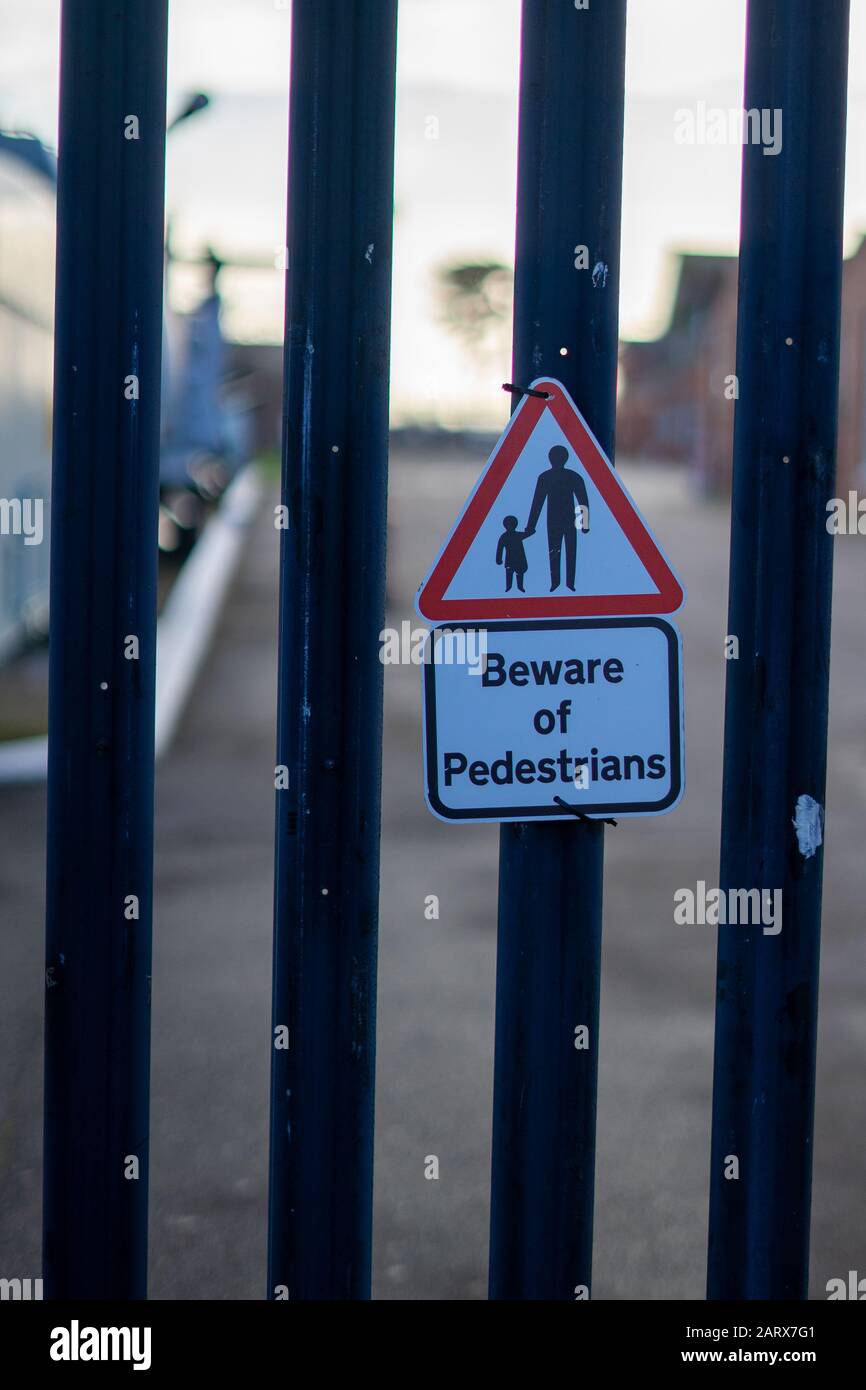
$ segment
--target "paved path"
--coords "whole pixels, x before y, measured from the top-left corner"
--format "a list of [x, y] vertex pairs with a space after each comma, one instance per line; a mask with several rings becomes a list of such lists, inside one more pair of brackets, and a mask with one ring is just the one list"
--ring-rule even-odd
[[[159, 776], [154, 967], [151, 1294], [175, 1298], [261, 1298], [264, 1275], [270, 981], [276, 548], [267, 513], [262, 515], [183, 726]], [[595, 1297], [607, 1298], [701, 1298], [704, 1278], [714, 973], [714, 931], [673, 925], [674, 889], [717, 880], [727, 549], [726, 508], [695, 504], [673, 474], [622, 469], [689, 589], [685, 615], [687, 795], [676, 812], [654, 821], [624, 824], [608, 833], [599, 1116]], [[444, 826], [425, 811], [422, 796], [418, 669], [387, 668], [378, 1063], [375, 1295], [391, 1299], [469, 1299], [485, 1297], [495, 954], [496, 828]], [[821, 1297], [828, 1278], [866, 1267], [866, 1207], [862, 1157], [866, 1132], [866, 953], [862, 945], [866, 798], [866, 698], [863, 693], [866, 544], [848, 536], [838, 541], [813, 1231], [813, 1297]], [[2, 934], [0, 938], [0, 1276], [34, 1274], [38, 1260], [44, 791], [2, 791]], [[410, 617], [413, 590], [482, 462], [397, 455], [392, 463], [391, 623]], [[440, 897], [440, 920], [425, 921], [424, 898]], [[439, 1156], [439, 1182], [424, 1179], [425, 1157]]]

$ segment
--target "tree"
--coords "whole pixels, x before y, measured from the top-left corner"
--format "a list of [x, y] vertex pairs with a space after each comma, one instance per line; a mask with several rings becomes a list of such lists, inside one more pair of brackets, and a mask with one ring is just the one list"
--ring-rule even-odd
[[507, 335], [511, 320], [513, 273], [510, 268], [496, 261], [480, 261], [471, 263], [455, 262], [442, 266], [437, 273], [442, 323], [461, 341], [467, 353], [480, 364], [507, 351]]

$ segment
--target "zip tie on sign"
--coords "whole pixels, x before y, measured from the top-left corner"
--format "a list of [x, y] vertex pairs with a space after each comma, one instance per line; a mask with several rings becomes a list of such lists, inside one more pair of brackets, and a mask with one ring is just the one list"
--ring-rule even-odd
[[502, 389], [507, 392], [518, 395], [526, 395], [546, 399], [551, 399], [551, 393], [536, 389], [523, 387], [510, 383], [502, 383]]
[[593, 824], [598, 823], [611, 826], [616, 828], [618, 823], [615, 819], [609, 818], [601, 818], [589, 817], [577, 808], [570, 805], [561, 797], [555, 795], [554, 802], [564, 809], [573, 814], [578, 821], [585, 823]]

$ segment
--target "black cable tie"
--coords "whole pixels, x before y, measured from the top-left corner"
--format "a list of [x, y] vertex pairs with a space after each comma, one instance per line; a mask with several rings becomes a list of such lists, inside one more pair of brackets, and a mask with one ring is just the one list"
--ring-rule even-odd
[[520, 395], [526, 395], [546, 399], [551, 399], [551, 393], [531, 388], [523, 387], [510, 383], [502, 383], [502, 389], [513, 394]]
[[579, 822], [591, 824], [599, 823], [616, 828], [618, 823], [615, 819], [609, 818], [601, 818], [589, 817], [577, 808], [570, 805], [561, 797], [555, 795], [554, 802], [564, 809], [570, 812]]

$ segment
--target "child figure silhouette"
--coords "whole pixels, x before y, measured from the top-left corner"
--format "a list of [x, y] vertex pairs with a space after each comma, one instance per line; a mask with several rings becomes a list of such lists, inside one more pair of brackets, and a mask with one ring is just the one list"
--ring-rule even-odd
[[523, 578], [528, 567], [523, 541], [527, 533], [517, 530], [518, 518], [509, 514], [503, 518], [504, 530], [498, 541], [496, 553], [496, 565], [505, 564], [505, 591], [510, 591], [515, 577], [519, 592], [525, 592]]

